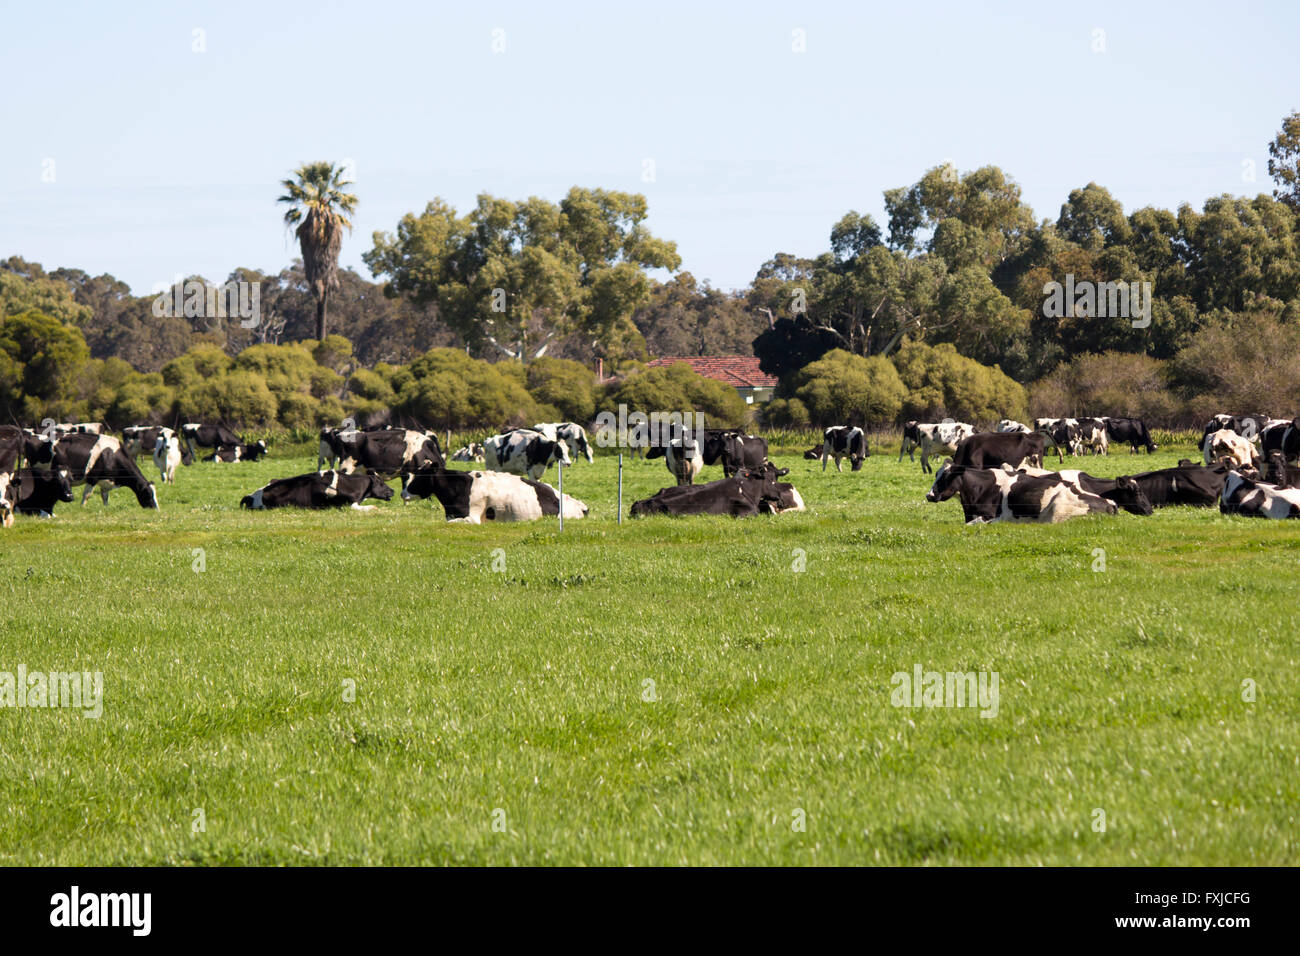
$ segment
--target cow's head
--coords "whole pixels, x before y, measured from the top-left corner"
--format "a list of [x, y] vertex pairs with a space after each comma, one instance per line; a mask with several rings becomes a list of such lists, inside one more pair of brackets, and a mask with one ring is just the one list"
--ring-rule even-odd
[[1267, 481], [1275, 485], [1280, 489], [1289, 487], [1289, 474], [1285, 454], [1280, 450], [1275, 449], [1269, 453], [1265, 472]]
[[157, 510], [159, 507], [155, 485], [151, 482], [145, 482], [134, 490], [140, 507]]
[[368, 483], [364, 497], [371, 497], [383, 501], [391, 500], [393, 496], [393, 490], [379, 474], [371, 473], [367, 475]]
[[805, 460], [817, 460], [821, 458], [824, 446], [818, 445], [804, 452], [803, 456]]
[[1133, 477], [1124, 476], [1116, 479], [1116, 488], [1113, 494], [1106, 496], [1117, 505], [1130, 513], [1143, 516], [1151, 516], [1154, 511], [1152, 504]]
[[50, 479], [57, 496], [56, 500], [64, 502], [72, 502], [74, 498], [70, 471], [64, 467], [52, 470]]
[[953, 466], [951, 458], [946, 458], [937, 473], [931, 489], [926, 495], [926, 501], [933, 503], [941, 502], [950, 498], [959, 489], [961, 476], [964, 472], [964, 468]]
[[905, 423], [903, 427], [903, 438], [914, 442], [919, 443], [920, 437], [918, 427], [920, 422], [912, 420]]
[[565, 466], [571, 466], [573, 463], [569, 451], [569, 447], [566, 441], [562, 439], [558, 439], [554, 444], [556, 446], [551, 453], [550, 460], [556, 462], [560, 465]]

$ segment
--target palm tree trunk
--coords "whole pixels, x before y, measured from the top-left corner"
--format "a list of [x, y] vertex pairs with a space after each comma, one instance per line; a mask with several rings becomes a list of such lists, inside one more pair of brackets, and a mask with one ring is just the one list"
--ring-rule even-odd
[[316, 339], [321, 342], [325, 337], [327, 309], [328, 290], [325, 290], [322, 294], [317, 303], [316, 322]]

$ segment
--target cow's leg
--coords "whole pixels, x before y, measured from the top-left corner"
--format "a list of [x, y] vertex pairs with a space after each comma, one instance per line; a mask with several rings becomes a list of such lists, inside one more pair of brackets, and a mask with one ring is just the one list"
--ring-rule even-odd
[[[825, 472], [829, 456], [825, 450], [823, 450], [822, 459], [823, 472]], [[901, 461], [901, 455], [900, 458]]]
[[83, 490], [83, 493], [80, 504], [84, 506], [89, 496], [93, 491], [95, 486], [94, 483], [87, 481]]
[[109, 498], [109, 492], [115, 486], [110, 482], [100, 482], [99, 488], [104, 506], [107, 506]]

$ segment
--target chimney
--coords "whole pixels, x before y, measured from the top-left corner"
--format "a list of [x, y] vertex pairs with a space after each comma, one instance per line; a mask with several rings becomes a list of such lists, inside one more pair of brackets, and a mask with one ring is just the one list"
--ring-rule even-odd
[[597, 383], [604, 381], [603, 368], [603, 358], [598, 357], [597, 362]]

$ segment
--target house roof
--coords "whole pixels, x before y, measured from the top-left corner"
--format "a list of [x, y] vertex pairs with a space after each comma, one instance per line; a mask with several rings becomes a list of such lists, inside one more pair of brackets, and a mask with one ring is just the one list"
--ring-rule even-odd
[[717, 356], [690, 356], [657, 358], [647, 363], [651, 367], [666, 366], [681, 362], [690, 365], [697, 374], [737, 388], [752, 388], [773, 387], [779, 383], [776, 377], [760, 371], [758, 357], [750, 355], [721, 355]]

